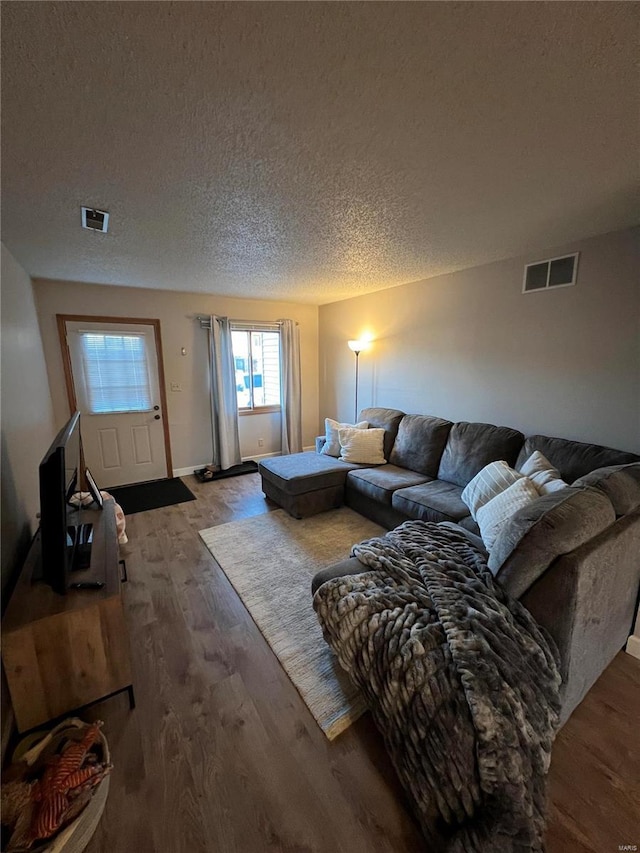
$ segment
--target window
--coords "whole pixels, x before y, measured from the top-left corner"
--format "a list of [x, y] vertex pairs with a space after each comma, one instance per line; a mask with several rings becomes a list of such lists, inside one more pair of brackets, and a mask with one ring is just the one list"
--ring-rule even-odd
[[144, 334], [109, 334], [97, 332], [80, 332], [85, 395], [88, 411], [93, 414], [100, 414], [148, 411], [152, 409], [146, 342]]
[[234, 358], [238, 407], [240, 411], [249, 411], [268, 408], [280, 408], [280, 334], [278, 330], [257, 330], [249, 328], [233, 327], [232, 332], [232, 342]]

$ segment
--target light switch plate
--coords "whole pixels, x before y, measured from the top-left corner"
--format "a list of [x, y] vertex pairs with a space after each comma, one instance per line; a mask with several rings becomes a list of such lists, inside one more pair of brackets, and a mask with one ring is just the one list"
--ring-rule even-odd
[[170, 390], [173, 392], [181, 392], [182, 388], [180, 384], [178, 383], [174, 382], [170, 383]]

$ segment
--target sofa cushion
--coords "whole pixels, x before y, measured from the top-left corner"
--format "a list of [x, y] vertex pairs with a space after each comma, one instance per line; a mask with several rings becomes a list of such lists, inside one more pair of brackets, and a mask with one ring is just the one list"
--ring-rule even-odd
[[537, 449], [519, 468], [520, 472], [531, 479], [539, 493], [543, 495], [548, 494], [566, 487], [569, 484], [563, 480], [558, 469]]
[[519, 469], [535, 450], [541, 451], [554, 466], [559, 470], [563, 480], [571, 484], [577, 479], [598, 468], [640, 462], [640, 456], [632, 453], [617, 450], [602, 446], [541, 435], [535, 435], [527, 438], [519, 454], [516, 466]]
[[465, 529], [475, 534], [480, 539], [480, 529], [476, 521], [472, 517], [471, 515], [468, 515], [463, 518], [457, 521], [456, 523]]
[[609, 498], [595, 489], [568, 487], [560, 491], [543, 496], [517, 512], [502, 527], [489, 556], [488, 567], [509, 594], [518, 598], [540, 577], [557, 557], [568, 553], [595, 536], [615, 521], [615, 514]]
[[503, 460], [513, 467], [524, 438], [523, 434], [511, 428], [494, 426], [490, 424], [459, 422], [452, 426], [441, 460], [437, 478], [464, 487], [479, 471], [492, 461]]
[[336, 458], [340, 456], [341, 450], [338, 433], [341, 428], [367, 429], [369, 425], [367, 421], [361, 421], [356, 424], [342, 423], [330, 418], [325, 418], [325, 441], [319, 450], [322, 454], [332, 456]]
[[287, 494], [296, 495], [315, 490], [335, 486], [344, 486], [348, 472], [360, 466], [309, 451], [300, 453], [270, 458], [260, 461], [259, 466], [259, 471], [263, 478], [272, 483]]
[[435, 480], [423, 484], [401, 489], [394, 493], [392, 499], [393, 507], [411, 518], [434, 522], [455, 521], [468, 515], [468, 508], [461, 499], [462, 488], [456, 485], [439, 480]]
[[376, 407], [372, 407], [361, 410], [359, 420], [367, 420], [371, 428], [381, 428], [385, 430], [384, 453], [385, 459], [389, 459], [398, 430], [399, 424], [404, 416], [404, 412], [394, 409]]
[[412, 470], [436, 478], [440, 461], [452, 424], [451, 422], [436, 417], [406, 414], [400, 422], [397, 434], [389, 460], [392, 464]]
[[383, 452], [383, 448], [385, 433], [384, 429], [339, 428], [338, 433], [340, 448], [340, 459], [346, 462], [358, 463], [372, 465], [380, 465], [386, 462]]
[[640, 463], [632, 463], [628, 465], [609, 466], [595, 470], [576, 481], [573, 486], [591, 486], [603, 492], [610, 500], [617, 516], [627, 515], [640, 507]]
[[523, 476], [478, 508], [476, 519], [480, 529], [480, 534], [486, 548], [490, 552], [501, 529], [517, 511], [524, 508], [539, 498], [539, 494], [533, 482], [527, 477]]
[[475, 547], [482, 553], [486, 555], [487, 551], [483, 541], [480, 536], [468, 529], [460, 526], [459, 523], [447, 522], [441, 522], [442, 526], [464, 534], [468, 540]]
[[392, 465], [388, 464], [377, 468], [366, 468], [349, 472], [354, 477], [348, 477], [348, 487], [374, 500], [391, 505], [393, 493], [398, 489], [426, 482], [429, 478], [425, 475]]
[[464, 488], [461, 497], [469, 509], [472, 517], [477, 520], [477, 513], [480, 508], [524, 476], [512, 468], [503, 460], [498, 460], [487, 465], [478, 472]]
[[312, 580], [311, 590], [313, 595], [322, 584], [329, 580], [339, 577], [343, 577], [370, 571], [370, 569], [354, 557], [350, 557], [328, 567], [323, 569], [314, 576]]

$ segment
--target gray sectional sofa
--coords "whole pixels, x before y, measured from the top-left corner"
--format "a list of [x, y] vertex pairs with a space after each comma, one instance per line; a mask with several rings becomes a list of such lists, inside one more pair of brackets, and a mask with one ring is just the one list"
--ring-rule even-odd
[[[259, 464], [264, 494], [298, 518], [345, 504], [390, 530], [410, 518], [457, 526], [487, 557], [488, 566], [507, 592], [521, 601], [558, 644], [561, 665], [564, 722], [600, 674], [625, 643], [635, 614], [640, 578], [640, 456], [595, 445], [540, 435], [525, 437], [521, 432], [507, 427], [476, 423], [453, 423], [436, 417], [409, 415], [394, 409], [368, 408], [359, 415], [371, 427], [384, 429], [384, 454], [389, 463], [375, 467], [347, 463], [321, 453], [324, 437], [317, 439], [316, 451], [264, 460]], [[537, 449], [556, 467], [569, 486], [539, 499], [515, 514], [501, 531], [489, 554], [485, 550], [477, 525], [461, 497], [464, 487], [487, 464], [500, 459], [517, 468]], [[330, 578], [367, 571], [357, 559], [345, 557], [344, 561], [321, 572], [314, 580], [314, 590]]]

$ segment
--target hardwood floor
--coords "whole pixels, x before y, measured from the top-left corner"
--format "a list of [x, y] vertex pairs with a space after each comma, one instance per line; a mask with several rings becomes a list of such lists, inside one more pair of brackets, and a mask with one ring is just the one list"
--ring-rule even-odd
[[547, 837], [547, 853], [601, 853], [605, 851], [640, 850], [640, 661], [621, 651], [578, 707], [560, 733], [554, 746], [549, 786], [550, 810]]
[[[225, 577], [197, 535], [199, 529], [269, 511], [255, 474], [200, 485], [192, 476], [184, 478], [198, 500], [127, 517], [128, 545], [124, 547], [129, 577], [124, 593], [131, 639], [137, 709], [130, 713], [125, 694], [93, 707], [89, 717], [104, 719], [114, 767], [105, 814], [86, 853], [250, 853], [265, 851], [321, 853], [413, 853], [425, 849], [369, 714], [329, 744]], [[618, 844], [640, 844], [640, 727], [637, 719], [640, 696], [640, 662], [620, 653], [558, 737], [552, 762], [548, 853], [618, 851]]]

